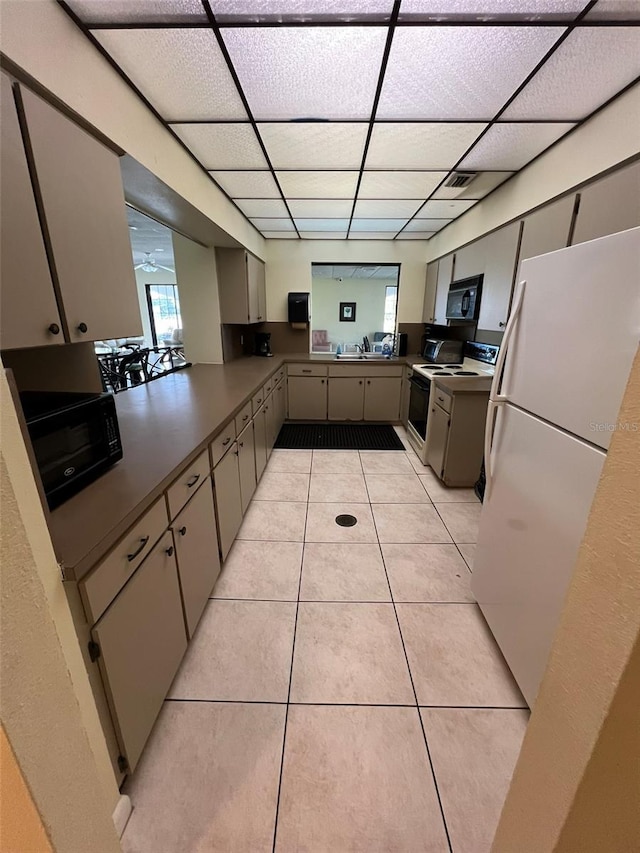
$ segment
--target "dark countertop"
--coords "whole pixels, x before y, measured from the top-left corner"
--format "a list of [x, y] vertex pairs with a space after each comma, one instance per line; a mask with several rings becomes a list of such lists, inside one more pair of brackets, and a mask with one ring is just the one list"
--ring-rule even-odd
[[[305, 361], [339, 363], [333, 354], [294, 353], [267, 358], [247, 357], [222, 365], [198, 364], [145, 385], [132, 388], [115, 397], [123, 448], [123, 459], [75, 496], [50, 513], [49, 526], [57, 558], [64, 568], [66, 578], [79, 580], [103, 557], [143, 512], [147, 510], [187, 465], [201, 453], [220, 430], [243, 406], [269, 377], [284, 364]], [[420, 363], [418, 355], [373, 362], [391, 365]]]
[[453, 394], [460, 393], [489, 393], [491, 388], [492, 380], [492, 376], [473, 376], [475, 377], [461, 378], [458, 377], [449, 379], [446, 377], [434, 377], [435, 384], [440, 387]]

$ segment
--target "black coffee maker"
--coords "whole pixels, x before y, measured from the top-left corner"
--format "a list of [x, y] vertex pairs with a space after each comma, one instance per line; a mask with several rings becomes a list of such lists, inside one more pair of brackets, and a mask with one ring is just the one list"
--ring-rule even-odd
[[254, 335], [254, 355], [265, 357], [273, 357], [270, 346], [270, 341], [271, 333], [257, 332]]

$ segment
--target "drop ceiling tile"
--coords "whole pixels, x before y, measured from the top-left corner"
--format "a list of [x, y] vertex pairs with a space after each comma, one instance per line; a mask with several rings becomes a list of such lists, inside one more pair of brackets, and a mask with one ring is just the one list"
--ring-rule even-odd
[[195, 21], [207, 21], [206, 15], [200, 0], [138, 0], [134, 3], [129, 0], [67, 0], [69, 7], [86, 23], [129, 23], [133, 22], [148, 23], [156, 22], [189, 23]]
[[393, 240], [396, 234], [398, 229], [393, 231], [367, 232], [359, 232], [351, 230], [349, 234], [349, 240]]
[[412, 219], [407, 225], [404, 231], [411, 232], [423, 232], [428, 231], [434, 233], [442, 229], [452, 221], [451, 219], [430, 219], [425, 217]]
[[462, 214], [476, 203], [474, 200], [429, 200], [419, 212], [420, 218], [447, 219], [452, 219]]
[[305, 232], [301, 232], [301, 239], [345, 239], [347, 235], [346, 229], [343, 231], [338, 231], [334, 232], [330, 231]]
[[381, 168], [449, 170], [486, 127], [486, 123], [376, 123], [372, 134], [366, 162], [366, 169]]
[[226, 63], [212, 31], [205, 29], [175, 29], [97, 30], [92, 33], [133, 82], [167, 121], [204, 120], [246, 120], [247, 116]]
[[407, 218], [412, 216], [418, 209], [424, 200], [403, 200], [399, 199], [385, 200], [377, 200], [359, 199], [356, 204], [354, 215], [359, 218]]
[[208, 170], [227, 169], [245, 169], [262, 170], [267, 168], [267, 164], [251, 125], [246, 124], [173, 124], [172, 128]]
[[455, 199], [459, 200], [474, 199], [479, 199], [483, 197], [510, 177], [514, 173], [507, 171], [498, 171], [494, 172], [479, 172], [468, 186], [460, 188], [441, 186], [434, 194], [434, 200], [443, 199]]
[[561, 27], [432, 27], [398, 27], [394, 37], [377, 114], [377, 119], [438, 119], [489, 120], [493, 118], [515, 90], [525, 79], [564, 31]]
[[387, 232], [394, 231], [395, 234], [406, 224], [408, 216], [400, 218], [368, 218], [352, 219], [351, 226], [351, 232], [374, 232]]
[[292, 221], [288, 218], [273, 218], [259, 217], [255, 218], [251, 217], [250, 220], [255, 227], [260, 231], [287, 232], [296, 232]]
[[403, 231], [395, 238], [401, 240], [425, 240], [429, 239], [433, 236], [435, 232], [429, 231], [416, 232], [412, 232]]
[[599, 2], [589, 11], [585, 17], [584, 21], [599, 20], [640, 20], [640, 5], [637, 0], [599, 0]]
[[521, 124], [499, 123], [492, 126], [459, 166], [461, 170], [469, 169], [473, 170], [498, 169], [517, 171], [571, 129], [575, 125], [568, 123], [541, 124], [519, 123]]
[[236, 203], [246, 216], [250, 218], [255, 217], [288, 217], [288, 213], [284, 202], [280, 199], [235, 199]]
[[262, 231], [262, 236], [267, 239], [292, 239], [296, 240], [299, 239], [295, 232]]
[[293, 217], [310, 218], [350, 218], [353, 206], [353, 199], [337, 200], [331, 199], [327, 200], [315, 199], [288, 199], [289, 208]]
[[640, 27], [576, 27], [502, 115], [503, 120], [557, 119], [564, 120], [581, 120], [618, 92], [640, 74]]
[[260, 123], [259, 130], [275, 169], [344, 169], [351, 170], [360, 168], [368, 126], [366, 123]]
[[346, 230], [349, 224], [349, 218], [295, 218], [296, 225], [300, 233], [312, 231], [317, 232], [332, 231], [336, 232]]
[[255, 120], [300, 119], [370, 119], [386, 38], [386, 29], [382, 27], [351, 27], [277, 27], [224, 29], [223, 37]]
[[212, 0], [211, 5], [218, 22], [303, 21], [312, 21], [332, 19], [343, 21], [364, 20], [388, 20], [393, 7], [393, 0]]
[[491, 20], [497, 17], [520, 20], [535, 20], [539, 18], [558, 20], [572, 20], [583, 8], [586, 0], [402, 0], [399, 20], [451, 20], [468, 17], [479, 20]]
[[304, 199], [317, 198], [323, 199], [332, 198], [353, 198], [356, 190], [358, 175], [358, 171], [278, 171], [277, 177], [284, 194], [289, 198], [300, 198]]
[[282, 198], [272, 175], [269, 171], [211, 171], [211, 175], [232, 198]]
[[428, 172], [410, 171], [404, 172], [364, 171], [358, 194], [359, 199], [407, 199], [412, 198], [424, 200], [438, 185], [446, 176], [448, 172]]

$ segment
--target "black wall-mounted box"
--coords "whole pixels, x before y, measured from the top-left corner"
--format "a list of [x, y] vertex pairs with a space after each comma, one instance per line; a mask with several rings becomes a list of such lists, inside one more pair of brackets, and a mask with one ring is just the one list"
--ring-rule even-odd
[[309, 323], [309, 301], [310, 293], [306, 292], [289, 292], [288, 297], [288, 323]]

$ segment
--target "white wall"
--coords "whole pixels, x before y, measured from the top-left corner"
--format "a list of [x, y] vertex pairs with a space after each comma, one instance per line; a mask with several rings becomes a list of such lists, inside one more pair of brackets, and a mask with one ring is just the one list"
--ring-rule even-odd
[[291, 291], [312, 292], [311, 263], [339, 263], [358, 264], [395, 263], [400, 265], [398, 319], [402, 323], [420, 323], [422, 319], [426, 265], [426, 245], [424, 241], [314, 240], [294, 240], [279, 239], [267, 241], [266, 274], [267, 296], [267, 320], [273, 322], [287, 322], [287, 294]]
[[203, 247], [191, 240], [174, 232], [172, 237], [181, 311], [186, 359], [193, 362], [223, 363], [220, 313], [215, 249]]
[[[328, 333], [327, 340], [333, 344], [360, 343], [366, 334], [373, 343], [373, 333], [383, 330], [385, 295], [385, 290], [388, 285], [395, 285], [395, 279], [388, 281], [346, 278], [342, 281], [314, 277], [312, 286], [311, 323], [312, 329], [326, 329]], [[341, 302], [356, 302], [356, 322], [339, 322], [339, 306]]]
[[430, 261], [450, 252], [532, 209], [611, 168], [640, 152], [640, 83], [611, 104], [492, 194], [426, 243], [426, 258]]
[[205, 175], [179, 144], [113, 69], [54, 0], [1, 0], [2, 26], [0, 46], [4, 54], [143, 165], [255, 254], [265, 259], [265, 240]]

